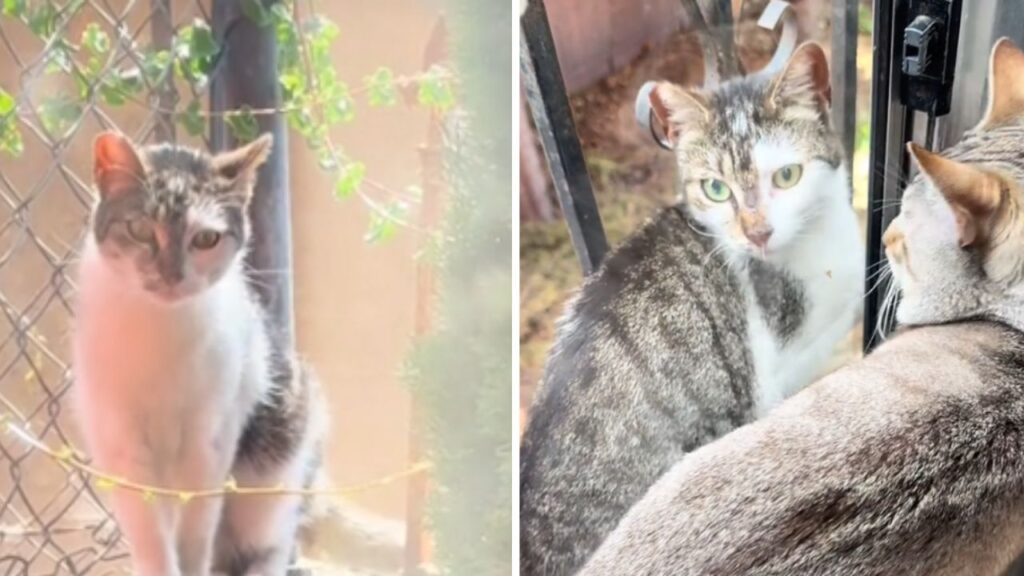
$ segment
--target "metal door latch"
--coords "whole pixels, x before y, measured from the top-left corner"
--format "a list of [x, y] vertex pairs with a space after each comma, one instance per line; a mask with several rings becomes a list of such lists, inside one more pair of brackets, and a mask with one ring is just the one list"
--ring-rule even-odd
[[908, 108], [940, 116], [948, 113], [950, 108], [960, 22], [961, 0], [910, 0], [906, 19], [910, 21], [903, 30], [900, 89], [901, 103]]

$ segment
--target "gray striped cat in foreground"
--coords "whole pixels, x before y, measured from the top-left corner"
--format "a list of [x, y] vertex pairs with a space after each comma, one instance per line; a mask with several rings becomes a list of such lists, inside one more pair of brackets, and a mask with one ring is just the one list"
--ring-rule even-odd
[[712, 92], [690, 90], [662, 82], [654, 92], [653, 107], [668, 131], [678, 162], [682, 202], [661, 212], [617, 249], [584, 285], [561, 323], [521, 449], [521, 573], [559, 576], [577, 571], [635, 501], [682, 455], [751, 420], [819, 376], [838, 341], [849, 332], [860, 312], [863, 281], [863, 255], [841, 146], [829, 122], [829, 71], [822, 48], [812, 43], [799, 48], [779, 76], [734, 79]]
[[1024, 210], [1024, 54], [1005, 39], [996, 44], [991, 57], [988, 108], [983, 120], [957, 144], [940, 155], [909, 145], [920, 173], [905, 191], [900, 214], [884, 233], [885, 250], [902, 297], [896, 315], [903, 329], [869, 356], [815, 383], [764, 418], [686, 456], [636, 504], [582, 572], [586, 575], [819, 575], [984, 576], [1001, 574], [1024, 549]]

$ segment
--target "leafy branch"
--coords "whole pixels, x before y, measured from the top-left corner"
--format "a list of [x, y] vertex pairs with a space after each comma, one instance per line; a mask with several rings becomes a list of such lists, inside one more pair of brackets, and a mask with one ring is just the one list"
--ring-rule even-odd
[[411, 207], [419, 201], [418, 187], [395, 190], [369, 177], [366, 164], [349, 156], [331, 140], [332, 130], [354, 122], [360, 101], [371, 107], [394, 107], [405, 101], [443, 113], [455, 105], [456, 80], [449, 69], [437, 65], [416, 75], [398, 75], [384, 66], [362, 79], [362, 85], [351, 87], [342, 79], [331, 59], [331, 49], [340, 32], [334, 23], [320, 14], [302, 15], [296, 0], [284, 0], [267, 4], [260, 0], [242, 0], [244, 15], [259, 26], [272, 28], [278, 44], [278, 80], [282, 95], [282, 106], [271, 109], [242, 108], [219, 112], [206, 111], [199, 97], [170, 109], [159, 105], [159, 91], [170, 85], [171, 89], [186, 88], [199, 95], [216, 73], [223, 47], [207, 22], [200, 18], [177, 28], [168, 47], [138, 46], [120, 21], [104, 23], [102, 18], [89, 22], [76, 39], [66, 32], [69, 23], [87, 3], [83, 0], [59, 1], [0, 0], [0, 16], [20, 23], [45, 44], [38, 66], [43, 75], [66, 75], [73, 79], [74, 90], [42, 95], [38, 102], [16, 97], [0, 87], [0, 153], [18, 157], [24, 152], [23, 116], [37, 118], [48, 140], [57, 141], [71, 136], [92, 101], [114, 109], [131, 103], [170, 118], [192, 137], [204, 134], [212, 117], [221, 116], [237, 140], [244, 142], [257, 137], [259, 115], [284, 114], [291, 129], [300, 134], [317, 156], [320, 168], [330, 174], [334, 182], [334, 195], [341, 200], [357, 196], [372, 212], [366, 240], [377, 243], [393, 237], [400, 228], [415, 228], [405, 219]]

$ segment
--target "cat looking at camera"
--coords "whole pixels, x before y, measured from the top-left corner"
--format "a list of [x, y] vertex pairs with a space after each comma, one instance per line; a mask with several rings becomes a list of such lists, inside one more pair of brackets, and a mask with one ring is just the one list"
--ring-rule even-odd
[[821, 374], [837, 343], [851, 330], [860, 313], [863, 288], [863, 251], [842, 147], [829, 121], [829, 70], [823, 49], [814, 43], [802, 45], [777, 76], [736, 78], [711, 91], [687, 89], [661, 82], [651, 95], [654, 111], [667, 132], [677, 160], [681, 203], [663, 210], [612, 253], [594, 275], [586, 280], [561, 322], [521, 447], [521, 563], [523, 574], [556, 576], [574, 573], [654, 481], [686, 453], [758, 417]]
[[[162, 145], [137, 148], [123, 136], [104, 132], [94, 144], [94, 179], [98, 195], [81, 255], [73, 337], [75, 407], [88, 451], [96, 467], [132, 482], [190, 492], [222, 488], [230, 477], [240, 486], [299, 489], [310, 484], [316, 470], [325, 419], [317, 381], [276, 338], [247, 279], [243, 261], [250, 236], [248, 206], [259, 167], [271, 152], [269, 134], [233, 151], [211, 156], [185, 147]], [[200, 576], [216, 572], [235, 575], [283, 576], [289, 563], [303, 503], [298, 496], [244, 496], [180, 499], [158, 497], [151, 503], [135, 492], [116, 490], [111, 493], [113, 513], [128, 543], [134, 573], [143, 576]]]

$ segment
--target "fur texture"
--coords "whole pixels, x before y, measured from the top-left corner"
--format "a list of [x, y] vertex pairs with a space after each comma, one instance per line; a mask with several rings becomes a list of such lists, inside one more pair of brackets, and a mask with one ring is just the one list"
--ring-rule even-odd
[[675, 144], [683, 202], [662, 212], [618, 248], [584, 285], [561, 324], [521, 447], [521, 573], [558, 576], [574, 572], [653, 482], [684, 454], [751, 420], [818, 376], [835, 345], [851, 328], [860, 310], [863, 259], [842, 153], [827, 117], [828, 72], [820, 46], [803, 45], [779, 77], [735, 79], [713, 93], [692, 92], [664, 83], [657, 88], [653, 105]]
[[1024, 216], [1024, 54], [1003, 39], [993, 50], [989, 92], [991, 100], [985, 119], [959, 143], [940, 155], [910, 146], [920, 173], [905, 192], [900, 212], [883, 237], [901, 297], [896, 313], [904, 329], [865, 359], [819, 381], [766, 416], [685, 457], [637, 503], [583, 571], [586, 576], [621, 574], [843, 575], [1000, 575], [1024, 548]]
[[[324, 421], [317, 383], [273, 337], [244, 273], [243, 260], [249, 233], [246, 211], [257, 169], [269, 153], [269, 136], [234, 151], [212, 157], [185, 148], [160, 146], [138, 149], [122, 137], [108, 132], [96, 139], [95, 178], [99, 196], [82, 253], [73, 342], [76, 410], [89, 453], [98, 467], [135, 482], [190, 491], [222, 487], [230, 475], [242, 486], [306, 486], [315, 470]], [[213, 567], [228, 574], [283, 575], [290, 558], [300, 504], [296, 498], [270, 497], [196, 498], [185, 503], [163, 498], [147, 504], [139, 494], [115, 490], [112, 495], [113, 512], [128, 542], [135, 575], [208, 575]]]

